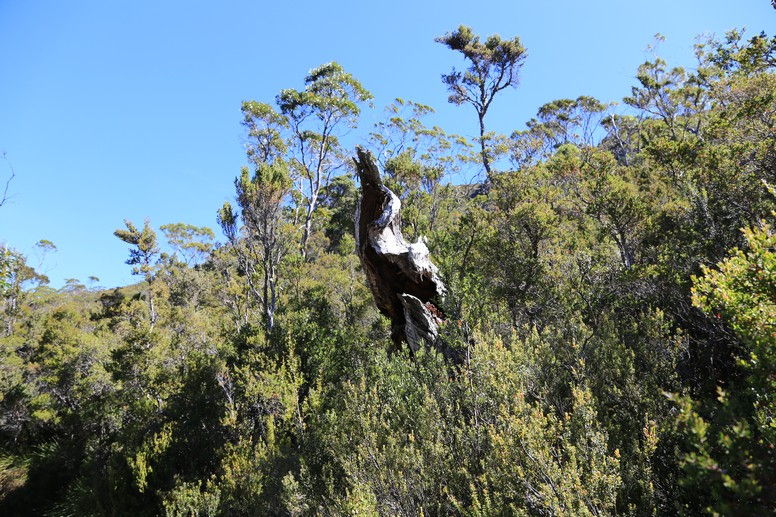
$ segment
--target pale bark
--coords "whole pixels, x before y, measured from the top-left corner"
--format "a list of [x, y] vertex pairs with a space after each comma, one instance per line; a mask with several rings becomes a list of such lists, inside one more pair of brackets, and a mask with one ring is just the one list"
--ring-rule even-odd
[[392, 339], [397, 346], [404, 342], [415, 352], [424, 342], [441, 350], [447, 355], [446, 347], [439, 341], [439, 327], [445, 321], [445, 316], [438, 306], [445, 294], [446, 290], [436, 267], [429, 259], [429, 251], [422, 237], [415, 243], [407, 243], [402, 236], [400, 214], [401, 203], [398, 197], [383, 184], [376, 164], [371, 154], [359, 147], [355, 161], [361, 184], [361, 196], [356, 215], [356, 236], [357, 250], [378, 310], [392, 320]]

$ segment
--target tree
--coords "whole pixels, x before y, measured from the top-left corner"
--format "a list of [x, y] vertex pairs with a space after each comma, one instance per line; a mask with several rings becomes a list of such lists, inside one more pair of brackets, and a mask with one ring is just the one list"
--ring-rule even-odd
[[214, 232], [209, 227], [198, 227], [193, 225], [182, 223], [170, 223], [160, 227], [172, 248], [178, 253], [180, 253], [187, 265], [192, 266], [199, 262], [210, 253], [213, 247]]
[[[329, 183], [333, 175], [348, 162], [339, 153], [341, 129], [355, 127], [361, 110], [359, 104], [372, 99], [372, 94], [337, 63], [327, 63], [310, 71], [305, 80], [305, 90], [284, 89], [279, 93], [276, 100], [281, 113], [285, 119], [285, 124], [273, 113], [265, 112], [245, 113], [265, 121], [267, 139], [276, 137], [277, 133], [273, 132], [286, 125], [290, 128], [291, 134], [288, 141], [290, 155], [288, 160], [292, 170], [299, 176], [305, 209], [302, 235], [299, 247], [302, 257], [307, 258], [307, 243], [312, 229], [313, 215], [318, 205], [321, 192]], [[274, 147], [279, 153], [284, 149], [275, 143]]]
[[581, 96], [576, 99], [558, 99], [541, 106], [537, 112], [537, 116], [526, 123], [527, 129], [523, 131], [516, 131], [512, 134], [510, 143], [513, 167], [520, 168], [532, 164], [541, 159], [548, 159], [560, 146], [571, 143], [581, 148], [590, 148], [596, 144], [596, 135], [608, 106], [589, 96]]
[[355, 127], [360, 113], [359, 104], [370, 100], [373, 95], [337, 63], [331, 62], [311, 70], [306, 77], [304, 90], [284, 89], [275, 97], [279, 112], [266, 103], [247, 101], [242, 104], [243, 124], [248, 131], [247, 153], [250, 161], [257, 167], [262, 163], [270, 163], [279, 158], [283, 158], [299, 182], [297, 203], [303, 205], [304, 210], [300, 243], [300, 253], [306, 260], [308, 252], [307, 245], [312, 229], [313, 217], [323, 192], [330, 183], [332, 178], [347, 162], [340, 151], [339, 138], [345, 129]]
[[142, 275], [148, 285], [146, 293], [149, 312], [149, 320], [152, 327], [156, 323], [157, 315], [154, 304], [152, 285], [154, 278], [154, 268], [159, 252], [156, 234], [147, 219], [144, 223], [143, 229], [139, 230], [131, 221], [125, 219], [126, 230], [118, 229], [113, 234], [124, 242], [135, 247], [130, 249], [130, 256], [126, 263], [133, 266], [132, 275]]
[[288, 127], [288, 121], [284, 115], [278, 113], [268, 104], [255, 101], [244, 101], [241, 108], [244, 117], [242, 124], [248, 131], [248, 141], [246, 145], [246, 152], [251, 162], [257, 164], [270, 161], [277, 157], [283, 156], [288, 147], [284, 137], [284, 132]]
[[261, 306], [267, 329], [271, 330], [274, 325], [274, 316], [277, 304], [278, 265], [289, 249], [288, 232], [284, 231], [283, 203], [292, 185], [286, 162], [277, 160], [271, 163], [261, 162], [251, 177], [248, 167], [244, 167], [239, 177], [235, 181], [236, 197], [243, 223], [242, 231], [243, 239], [239, 239], [240, 231], [237, 225], [238, 215], [229, 203], [225, 203], [218, 213], [218, 221], [236, 253], [242, 270], [245, 275], [251, 295]]
[[377, 122], [370, 134], [370, 141], [375, 151], [375, 158], [386, 175], [386, 186], [399, 196], [402, 203], [402, 220], [405, 226], [403, 230], [413, 239], [423, 234], [427, 235], [432, 231], [439, 216], [449, 216], [452, 210], [442, 205], [450, 200], [450, 185], [445, 185], [445, 177], [460, 171], [462, 163], [471, 159], [470, 146], [464, 137], [447, 133], [439, 126], [427, 127], [425, 118], [434, 113], [434, 108], [408, 100], [398, 98], [386, 108], [387, 119]]
[[442, 75], [442, 79], [450, 91], [449, 102], [458, 105], [466, 103], [471, 105], [476, 109], [479, 125], [481, 157], [489, 182], [492, 174], [490, 159], [486, 145], [485, 117], [496, 94], [508, 87], [516, 87], [519, 79], [519, 71], [526, 57], [526, 51], [518, 36], [508, 41], [497, 35], [490, 35], [483, 44], [470, 27], [462, 25], [457, 30], [434, 40], [453, 50], [461, 53], [470, 64], [465, 72], [458, 71], [454, 68], [451, 73]]
[[47, 284], [49, 280], [46, 276], [38, 273], [27, 262], [24, 256], [15, 250], [5, 247], [0, 247], [0, 293], [2, 305], [2, 316], [4, 321], [5, 335], [10, 336], [13, 332], [15, 322], [21, 310], [22, 303], [26, 290], [31, 287]]
[[45, 261], [48, 254], [56, 252], [57, 248], [55, 244], [49, 240], [45, 239], [40, 239], [35, 245], [36, 252], [38, 260], [37, 269], [42, 270]]

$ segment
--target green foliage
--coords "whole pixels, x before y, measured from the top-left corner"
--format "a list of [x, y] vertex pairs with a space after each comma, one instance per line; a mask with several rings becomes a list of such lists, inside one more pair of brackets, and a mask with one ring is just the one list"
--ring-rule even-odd
[[680, 411], [676, 424], [688, 450], [679, 463], [686, 473], [682, 480], [683, 485], [691, 489], [698, 499], [682, 501], [687, 509], [697, 508], [717, 514], [743, 514], [770, 513], [776, 509], [776, 502], [768, 487], [773, 486], [776, 461], [772, 445], [776, 436], [776, 371], [774, 367], [776, 350], [776, 239], [768, 224], [760, 228], [744, 230], [749, 250], [735, 250], [734, 255], [719, 264], [719, 269], [704, 268], [704, 276], [695, 280], [693, 302], [700, 308], [725, 321], [743, 344], [736, 357], [744, 373], [743, 378], [735, 380], [732, 385], [718, 388], [717, 400], [692, 401], [688, 398], [673, 397]]
[[314, 115], [322, 120], [329, 119], [345, 119], [350, 125], [354, 124], [360, 111], [358, 103], [370, 100], [373, 96], [354, 77], [346, 72], [339, 63], [331, 62], [322, 65], [310, 71], [305, 79], [305, 88], [302, 92], [290, 89], [283, 90], [278, 94], [277, 102], [281, 112], [296, 121]]
[[450, 91], [449, 102], [458, 105], [466, 103], [472, 105], [477, 113], [480, 131], [481, 158], [486, 172], [490, 177], [491, 169], [492, 149], [488, 149], [484, 121], [486, 115], [497, 93], [509, 87], [516, 87], [519, 79], [519, 71], [526, 57], [526, 51], [518, 36], [506, 41], [497, 35], [490, 35], [485, 42], [481, 42], [479, 36], [475, 35], [470, 27], [461, 25], [458, 29], [434, 40], [459, 53], [470, 63], [465, 73], [454, 69], [448, 74], [442, 74], [442, 80]]
[[126, 230], [119, 229], [114, 232], [114, 235], [124, 242], [133, 246], [130, 250], [130, 258], [125, 262], [129, 265], [137, 266], [133, 270], [133, 274], [144, 275], [148, 278], [153, 269], [153, 262], [159, 251], [156, 234], [150, 226], [149, 221], [145, 221], [143, 228], [140, 231], [130, 220], [125, 220]]
[[166, 495], [163, 502], [165, 515], [172, 517], [202, 517], [218, 515], [218, 511], [220, 500], [220, 490], [209, 482], [203, 491], [201, 482], [184, 483], [178, 485]]
[[559, 99], [543, 105], [537, 112], [537, 118], [532, 119], [526, 123], [527, 129], [523, 131], [517, 131], [512, 134], [508, 145], [510, 150], [510, 159], [518, 169], [549, 158], [563, 145], [572, 144], [579, 148], [590, 147], [595, 144], [597, 133], [601, 128], [608, 107], [593, 97], [581, 96], [576, 99]]
[[207, 257], [212, 250], [215, 236], [214, 232], [210, 228], [204, 227], [199, 227], [183, 223], [170, 223], [160, 227], [168, 241], [169, 245], [174, 249], [176, 253], [180, 253], [187, 264], [192, 265], [199, 263]]
[[146, 296], [148, 307], [148, 316], [151, 326], [155, 324], [157, 317], [157, 312], [154, 303], [154, 293], [155, 265], [160, 252], [157, 242], [157, 237], [148, 220], [144, 222], [143, 230], [139, 230], [131, 221], [125, 220], [126, 230], [118, 229], [114, 232], [115, 236], [124, 242], [133, 246], [130, 250], [130, 257], [125, 263], [134, 266], [131, 272], [135, 275], [143, 275], [148, 286]]
[[491, 35], [483, 43], [473, 32], [471, 28], [463, 25], [456, 30], [435, 40], [455, 51], [460, 52], [470, 63], [469, 68], [464, 73], [453, 70], [450, 74], [443, 75], [443, 80], [451, 92], [449, 102], [457, 104], [469, 103], [479, 110], [485, 111], [497, 92], [509, 86], [516, 86], [518, 79], [518, 72], [526, 56], [526, 52], [518, 37], [508, 40], [503, 40], [497, 35]]
[[300, 253], [306, 259], [308, 251], [308, 241], [314, 237], [314, 219], [321, 199], [332, 180], [343, 167], [345, 161], [338, 138], [347, 130], [356, 127], [362, 104], [372, 99], [371, 93], [354, 77], [343, 69], [338, 63], [330, 62], [311, 70], [305, 78], [304, 90], [284, 89], [276, 96], [275, 101], [279, 111], [264, 103], [253, 101], [244, 102], [242, 108], [244, 116], [243, 124], [248, 130], [247, 155], [259, 171], [262, 166], [277, 167], [279, 163], [287, 167], [291, 179], [299, 184], [292, 197], [294, 208], [293, 218], [295, 222], [302, 215], [304, 222], [300, 240]]

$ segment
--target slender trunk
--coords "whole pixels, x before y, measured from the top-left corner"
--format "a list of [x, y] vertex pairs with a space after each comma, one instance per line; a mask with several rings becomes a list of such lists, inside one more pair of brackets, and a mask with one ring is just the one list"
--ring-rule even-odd
[[330, 117], [325, 123], [322, 134], [322, 138], [320, 146], [318, 150], [317, 162], [314, 179], [311, 173], [308, 177], [310, 189], [310, 199], [308, 203], [303, 234], [300, 245], [300, 252], [303, 260], [307, 261], [307, 251], [306, 246], [311, 233], [312, 217], [317, 204], [318, 197], [321, 191], [322, 187], [324, 171], [324, 164], [327, 155], [329, 143], [329, 125]]
[[466, 269], [468, 262], [468, 258], [474, 243], [477, 237], [478, 233], [473, 231], [466, 245], [460, 265], [459, 272], [459, 281], [463, 281], [466, 273]]
[[276, 283], [275, 279], [274, 266], [272, 268], [272, 279], [269, 285], [269, 299], [266, 310], [267, 329], [271, 331], [274, 326], [274, 314], [276, 307]]
[[484, 113], [479, 114], [480, 141], [482, 162], [486, 172], [486, 180], [489, 182], [491, 179], [491, 169], [489, 159], [487, 154], [484, 135], [485, 135], [484, 117]]
[[263, 296], [263, 307], [266, 327], [269, 332], [274, 328], [274, 314], [276, 307], [276, 265], [270, 248], [266, 246], [265, 251], [265, 256], [263, 266], [264, 273]]
[[6, 313], [8, 316], [6, 327], [6, 336], [11, 336], [13, 333], [13, 327], [15, 320], [15, 316], [18, 303], [18, 296], [12, 295], [9, 299], [7, 308], [6, 309]]
[[306, 249], [307, 243], [311, 230], [312, 212], [308, 210], [308, 212], [305, 221], [303, 233], [300, 245], [300, 251], [303, 261], [307, 261], [307, 251]]
[[307, 261], [307, 250], [306, 248], [309, 237], [311, 233], [312, 219], [313, 215], [316, 205], [315, 198], [316, 200], [318, 195], [317, 192], [308, 205], [305, 221], [302, 238], [301, 237], [300, 249], [301, 255], [303, 260]]
[[268, 330], [272, 330], [273, 323], [271, 303], [269, 296], [270, 277], [270, 273], [266, 258], [265, 257], [264, 270], [263, 297], [263, 305], [266, 325]]
[[630, 251], [628, 242], [624, 231], [620, 230], [619, 228], [615, 228], [615, 231], [613, 233], [613, 237], [619, 249], [623, 266], [627, 269], [633, 265], [634, 261], [632, 253]]
[[152, 328], [154, 326], [157, 319], [157, 315], [156, 313], [153, 299], [151, 282], [148, 280], [148, 287], [147, 294], [149, 309], [149, 314], [150, 324]]

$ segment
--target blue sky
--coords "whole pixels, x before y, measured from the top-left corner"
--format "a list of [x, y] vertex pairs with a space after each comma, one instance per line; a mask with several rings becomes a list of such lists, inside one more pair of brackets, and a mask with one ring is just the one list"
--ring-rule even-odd
[[[460, 63], [455, 55], [432, 39], [464, 23], [481, 35], [520, 36], [529, 53], [518, 89], [504, 92], [495, 102], [488, 120], [490, 128], [508, 133], [523, 126], [541, 104], [557, 98], [591, 95], [605, 101], [618, 101], [629, 93], [636, 67], [650, 55], [644, 50], [658, 31], [667, 37], [657, 52], [671, 64], [693, 66], [692, 46], [697, 35], [746, 26], [749, 32], [775, 32], [776, 13], [768, 0], [537, 1], [329, 2], [190, 1], [0, 0], [0, 148], [16, 171], [11, 200], [0, 209], [0, 241], [29, 255], [34, 266], [38, 263], [33, 246], [40, 238], [54, 241], [59, 251], [46, 257], [42, 267], [57, 288], [69, 277], [99, 276], [104, 287], [132, 282], [126, 246], [111, 234], [127, 218], [139, 222], [148, 217], [155, 226], [178, 221], [215, 227], [215, 210], [232, 196], [232, 181], [244, 161], [239, 107], [243, 99], [271, 101], [282, 87], [300, 88], [306, 71], [324, 62], [338, 61], [375, 94], [375, 110], [364, 113], [363, 133], [394, 97], [401, 97], [428, 104], [438, 110], [434, 121], [449, 131], [472, 136], [476, 130], [472, 110], [448, 105], [440, 74]], [[8, 163], [0, 161], [0, 178], [8, 174]]]

